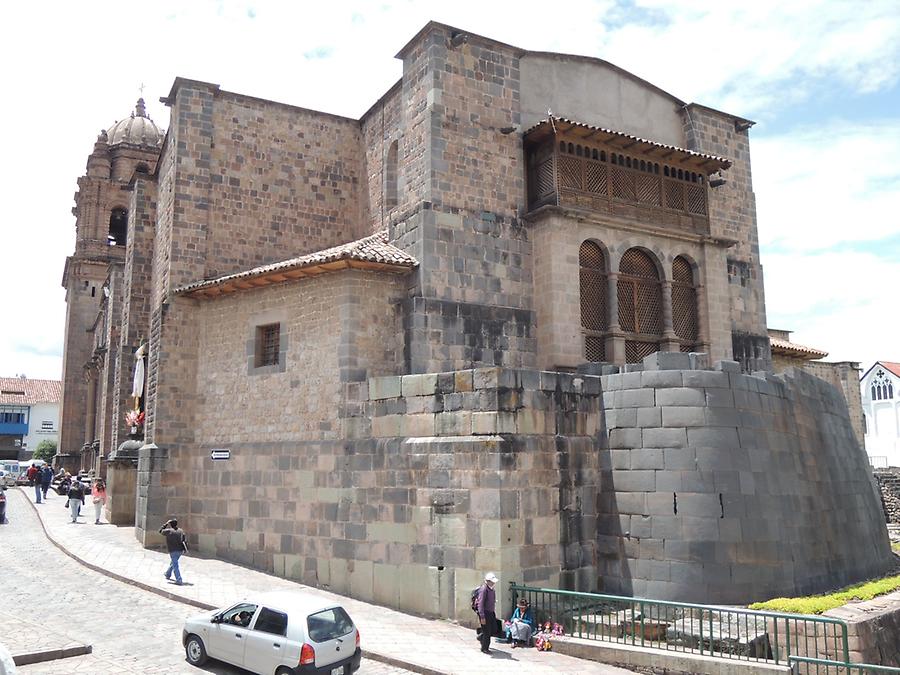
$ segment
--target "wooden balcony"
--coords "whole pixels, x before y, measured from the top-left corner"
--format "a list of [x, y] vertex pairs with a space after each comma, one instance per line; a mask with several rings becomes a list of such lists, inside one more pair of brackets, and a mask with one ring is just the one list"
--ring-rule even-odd
[[529, 211], [548, 204], [581, 209], [637, 220], [651, 225], [699, 234], [709, 234], [709, 222], [707, 196], [707, 177], [701, 172], [688, 170], [663, 162], [626, 155], [614, 148], [592, 147], [563, 142], [545, 143], [528, 153], [528, 187]]

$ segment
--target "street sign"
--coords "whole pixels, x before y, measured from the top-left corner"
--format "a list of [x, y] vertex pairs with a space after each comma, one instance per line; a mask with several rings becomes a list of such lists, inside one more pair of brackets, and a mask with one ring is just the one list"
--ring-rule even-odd
[[210, 453], [211, 460], [226, 460], [230, 459], [230, 449], [212, 449]]

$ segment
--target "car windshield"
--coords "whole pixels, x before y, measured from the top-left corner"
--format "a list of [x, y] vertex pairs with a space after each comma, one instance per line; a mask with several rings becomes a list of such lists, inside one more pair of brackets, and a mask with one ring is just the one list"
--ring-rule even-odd
[[343, 608], [336, 607], [312, 614], [307, 618], [308, 634], [311, 640], [321, 643], [341, 637], [353, 631], [353, 623]]

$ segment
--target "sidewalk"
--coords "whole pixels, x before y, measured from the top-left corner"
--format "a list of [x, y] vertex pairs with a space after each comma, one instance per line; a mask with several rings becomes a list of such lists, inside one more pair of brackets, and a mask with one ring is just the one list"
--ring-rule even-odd
[[38, 514], [48, 537], [60, 549], [92, 569], [164, 596], [202, 608], [222, 607], [235, 602], [251, 591], [300, 590], [343, 604], [360, 629], [363, 653], [367, 657], [427, 675], [501, 673], [537, 673], [630, 675], [631, 671], [550, 652], [539, 652], [534, 649], [510, 649], [508, 645], [492, 645], [493, 656], [481, 655], [473, 631], [443, 620], [429, 620], [341, 596], [215, 559], [200, 558], [190, 554], [182, 559], [181, 569], [186, 585], [177, 586], [164, 580], [163, 573], [169, 564], [167, 553], [142, 548], [134, 537], [132, 528], [93, 523], [93, 507], [86, 503], [78, 524], [71, 524], [64, 497], [52, 493], [42, 505], [33, 504], [33, 496], [23, 491]]
[[11, 616], [0, 614], [0, 635], [5, 640], [4, 645], [9, 651], [16, 665], [21, 666], [91, 653], [91, 646], [83, 644], [66, 635], [46, 632], [40, 625]]

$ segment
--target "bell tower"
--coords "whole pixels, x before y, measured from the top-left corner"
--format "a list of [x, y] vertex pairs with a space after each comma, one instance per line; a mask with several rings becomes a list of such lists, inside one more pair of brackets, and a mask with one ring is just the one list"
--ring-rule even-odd
[[97, 371], [105, 354], [96, 354], [93, 333], [104, 294], [104, 284], [112, 267], [124, 265], [128, 228], [129, 194], [124, 190], [135, 171], [151, 172], [155, 168], [162, 139], [161, 131], [147, 115], [143, 98], [139, 99], [133, 113], [100, 133], [87, 160], [85, 175], [78, 178], [73, 211], [75, 218], [76, 235], [75, 252], [66, 259], [62, 280], [67, 303], [64, 343], [59, 453], [63, 455], [78, 455], [84, 446], [95, 441], [99, 432], [97, 426]]

